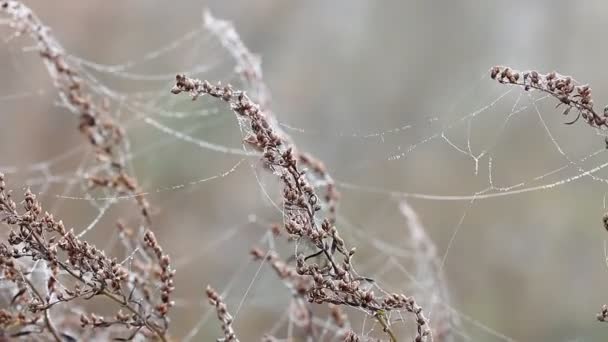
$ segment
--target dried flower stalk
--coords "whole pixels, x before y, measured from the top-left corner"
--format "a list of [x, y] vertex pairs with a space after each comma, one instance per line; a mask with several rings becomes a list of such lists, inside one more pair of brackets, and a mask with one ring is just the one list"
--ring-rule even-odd
[[[189, 78], [184, 75], [176, 75], [176, 85], [170, 90], [174, 94], [187, 93], [195, 100], [204, 94], [225, 101], [238, 116], [248, 121], [251, 132], [243, 139], [246, 143], [263, 153], [262, 159], [266, 167], [278, 176], [283, 186], [284, 217], [285, 229], [291, 236], [308, 242], [320, 251], [307, 257], [301, 254], [296, 255], [296, 270], [299, 275], [307, 276], [314, 280], [314, 285], [307, 295], [308, 301], [319, 304], [327, 303], [357, 307], [366, 311], [380, 322], [393, 341], [397, 341], [386, 319], [386, 312], [403, 309], [416, 315], [417, 335], [414, 341], [424, 341], [431, 336], [428, 321], [413, 298], [397, 293], [377, 297], [371, 289], [365, 289], [361, 283], [365, 280], [353, 271], [351, 264], [355, 249], [348, 248], [331, 220], [327, 218], [320, 219], [315, 215], [322, 209], [314, 188], [307, 177], [309, 173], [298, 164], [298, 154], [293, 144], [276, 131], [264, 112], [243, 91], [235, 90], [230, 86], [212, 85], [207, 81]], [[327, 264], [323, 265], [307, 261], [315, 256], [322, 256]], [[341, 259], [337, 260], [336, 253]]]
[[125, 130], [109, 115], [110, 106], [107, 99], [102, 99], [97, 104], [94, 100], [94, 95], [80, 77], [78, 71], [70, 65], [61, 46], [50, 33], [50, 31], [27, 6], [18, 1], [0, 1], [0, 12], [8, 16], [17, 35], [28, 34], [37, 44], [37, 48], [52, 80], [63, 102], [69, 110], [79, 116], [79, 130], [95, 151], [99, 163], [104, 166], [103, 171], [88, 177], [91, 187], [101, 187], [116, 190], [119, 194], [132, 196], [136, 201], [145, 220], [149, 223], [150, 219], [150, 211], [149, 204], [143, 195], [136, 179], [129, 175], [119, 152], [124, 141]]
[[[144, 238], [145, 248], [150, 249], [157, 262], [146, 266], [155, 271], [142, 274], [129, 271], [115, 259], [106, 256], [104, 252], [75, 235], [72, 230], [67, 230], [61, 220], [57, 220], [50, 214], [42, 211], [42, 207], [32, 192], [27, 189], [23, 203], [24, 212], [20, 213], [6, 188], [4, 181], [4, 175], [0, 174], [0, 222], [12, 227], [9, 234], [7, 244], [0, 242], [0, 267], [6, 280], [12, 283], [17, 290], [13, 302], [20, 300], [25, 304], [19, 306], [26, 309], [15, 316], [6, 311], [2, 312], [5, 327], [10, 324], [19, 328], [25, 328], [37, 322], [42, 314], [47, 330], [57, 341], [61, 341], [59, 334], [50, 322], [49, 315], [51, 308], [80, 299], [87, 300], [97, 296], [109, 298], [129, 313], [118, 311], [114, 318], [109, 319], [93, 314], [81, 314], [80, 325], [86, 327], [106, 328], [118, 325], [123, 327], [134, 336], [140, 332], [153, 335], [163, 341], [167, 341], [168, 319], [168, 310], [173, 304], [169, 297], [173, 289], [173, 280], [174, 272], [171, 268], [169, 257], [164, 253], [151, 232], [146, 232]], [[45, 282], [46, 296], [24, 275], [18, 264], [19, 260], [44, 261], [48, 270], [48, 276]], [[146, 288], [160, 288], [159, 303], [153, 293]], [[59, 281], [66, 276], [72, 279], [71, 283]], [[145, 260], [155, 260], [147, 256]], [[138, 298], [137, 294], [146, 294]]]
[[222, 324], [222, 330], [225, 338], [218, 339], [218, 341], [225, 342], [239, 342], [237, 337], [232, 326], [233, 319], [231, 315], [228, 311], [227, 306], [217, 291], [210, 286], [207, 286], [206, 293], [210, 304], [215, 307], [218, 319]]
[[568, 115], [573, 108], [578, 112], [576, 118], [566, 124], [570, 125], [575, 123], [581, 116], [591, 127], [604, 128], [608, 128], [608, 110], [604, 109], [602, 115], [598, 114], [593, 107], [594, 103], [591, 97], [591, 89], [589, 85], [579, 85], [572, 77], [562, 75], [556, 72], [551, 72], [547, 74], [542, 74], [535, 70], [522, 72], [506, 67], [500, 66], [496, 66], [490, 69], [490, 77], [496, 80], [500, 83], [521, 86], [527, 91], [533, 89], [543, 92], [550, 95], [560, 101], [557, 106], [563, 105], [567, 107], [562, 114]]
[[[313, 315], [312, 310], [306, 305], [306, 301], [307, 294], [311, 291], [314, 286], [313, 280], [309, 277], [298, 274], [295, 266], [289, 264], [280, 258], [276, 252], [272, 251], [265, 252], [259, 248], [252, 248], [251, 253], [255, 261], [267, 261], [285, 286], [292, 291], [294, 298], [290, 307], [290, 317], [299, 317], [299, 320], [295, 321], [295, 325], [304, 328], [308, 337], [314, 340], [318, 339], [317, 333], [314, 328]], [[336, 333], [345, 339], [348, 330], [340, 331], [350, 326], [347, 316], [339, 305], [328, 304], [332, 320], [340, 330]], [[266, 335], [267, 339], [274, 336]]]

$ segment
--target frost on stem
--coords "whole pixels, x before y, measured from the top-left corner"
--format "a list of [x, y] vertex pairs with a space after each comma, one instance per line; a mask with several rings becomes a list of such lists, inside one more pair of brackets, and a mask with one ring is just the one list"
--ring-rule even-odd
[[310, 261], [313, 256], [296, 255], [296, 274], [312, 278], [313, 284], [305, 295], [309, 302], [319, 304], [328, 303], [360, 308], [376, 318], [393, 341], [397, 339], [390, 329], [387, 313], [394, 310], [405, 310], [416, 316], [417, 333], [415, 341], [426, 341], [431, 335], [428, 320], [424, 315], [421, 308], [412, 297], [396, 293], [379, 296], [363, 284], [369, 280], [355, 273], [351, 264], [356, 248], [348, 248], [335, 227], [333, 218], [322, 218], [319, 214], [322, 209], [315, 190], [308, 179], [308, 171], [301, 167], [296, 147], [275, 128], [265, 112], [242, 91], [233, 89], [230, 85], [213, 85], [207, 81], [189, 78], [184, 75], [176, 75], [176, 85], [171, 89], [172, 94], [188, 93], [195, 101], [199, 96], [208, 95], [226, 102], [235, 113], [246, 120], [251, 131], [244, 139], [246, 143], [262, 153], [262, 160], [267, 168], [277, 175], [283, 186], [282, 197], [284, 204], [284, 227], [286, 232], [297, 239], [307, 242], [319, 251], [313, 255], [325, 259], [325, 266]]

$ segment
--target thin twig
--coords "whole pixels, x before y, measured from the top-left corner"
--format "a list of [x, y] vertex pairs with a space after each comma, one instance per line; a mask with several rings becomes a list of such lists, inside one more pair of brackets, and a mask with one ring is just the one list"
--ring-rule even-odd
[[[59, 335], [54, 326], [53, 326], [49, 316], [49, 308], [46, 308], [42, 311], [44, 311], [44, 317], [45, 323], [49, 331], [53, 337], [57, 342], [61, 342], [63, 341], [61, 337]], [[45, 303], [43, 297], [27, 277], [22, 274], [22, 277], [25, 282], [32, 291], [38, 298], [41, 302], [41, 303]]]

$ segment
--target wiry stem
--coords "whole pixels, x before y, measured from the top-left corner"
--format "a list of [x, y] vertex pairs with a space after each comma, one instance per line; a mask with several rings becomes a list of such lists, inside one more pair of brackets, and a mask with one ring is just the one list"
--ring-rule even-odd
[[[44, 311], [44, 316], [45, 324], [53, 337], [57, 342], [62, 342], [62, 338], [61, 338], [50, 320], [49, 312], [50, 308], [46, 308], [42, 311]], [[41, 303], [45, 303], [43, 297], [40, 293], [31, 282], [28, 278], [23, 275], [22, 276], [22, 277], [25, 282], [32, 291], [40, 301]]]
[[384, 330], [389, 336], [391, 340], [391, 342], [397, 342], [397, 338], [393, 331], [391, 330], [389, 325], [384, 311], [382, 310], [381, 310], [377, 312], [374, 316], [379, 323], [383, 328], [383, 332]]

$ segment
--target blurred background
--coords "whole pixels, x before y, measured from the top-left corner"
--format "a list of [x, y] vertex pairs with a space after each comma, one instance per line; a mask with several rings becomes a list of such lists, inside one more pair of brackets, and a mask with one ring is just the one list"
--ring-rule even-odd
[[[203, 9], [209, 9], [216, 17], [231, 21], [250, 50], [261, 56], [265, 81], [272, 95], [271, 106], [283, 128], [301, 148], [324, 161], [342, 192], [339, 226], [350, 245], [357, 245], [362, 273], [375, 274], [384, 260], [395, 257], [395, 249], [372, 247], [379, 240], [407, 250], [407, 230], [398, 206], [403, 197], [415, 209], [443, 260], [452, 307], [458, 312], [469, 341], [604, 341], [608, 328], [594, 319], [602, 304], [607, 302], [608, 271], [605, 254], [606, 231], [602, 228], [607, 174], [602, 168], [591, 176], [576, 177], [606, 162], [604, 137], [581, 121], [571, 126], [563, 125], [577, 114], [563, 117], [554, 100], [496, 84], [489, 77], [489, 68], [496, 64], [547, 72], [555, 70], [592, 85], [597, 109], [608, 103], [604, 39], [607, 4], [603, 1], [450, 1], [337, 2], [231, 1], [96, 1], [23, 1], [35, 11], [74, 60], [123, 100], [113, 102], [113, 115], [126, 125], [133, 158], [130, 164], [155, 211], [153, 229], [177, 265], [176, 302], [171, 330], [178, 338], [184, 336], [208, 311], [203, 289], [209, 283], [225, 293], [229, 306], [237, 308], [244, 297], [235, 325], [244, 341], [255, 340], [271, 329], [291, 297], [267, 266], [257, 275], [258, 264], [249, 261], [249, 247], [261, 244], [269, 223], [281, 220], [261, 186], [277, 201], [277, 181], [250, 157], [225, 177], [189, 184], [230, 170], [243, 156], [209, 150], [149, 124], [146, 117], [196, 140], [239, 149], [241, 136], [235, 117], [222, 105], [208, 99], [191, 103], [186, 96], [174, 97], [169, 92], [175, 72], [192, 71], [198, 77], [239, 84], [229, 56], [208, 32], [201, 30]], [[2, 24], [0, 54], [0, 171], [6, 172], [11, 188], [33, 187], [46, 207], [76, 230], [89, 225], [99, 213], [84, 197], [89, 192], [83, 184], [67, 185], [81, 179], [83, 161], [92, 159], [77, 127], [77, 118], [62, 106], [45, 69], [28, 38], [13, 38], [11, 29]], [[132, 202], [117, 202], [104, 214], [89, 237], [99, 245], [115, 250], [114, 222], [118, 216], [138, 222]], [[391, 268], [376, 277], [390, 290], [406, 292], [412, 288], [410, 279]], [[217, 321], [204, 321], [196, 339], [211, 340], [218, 336]], [[127, 104], [137, 102], [156, 111], [131, 110]], [[83, 61], [123, 67], [104, 68]], [[424, 198], [403, 195], [412, 193], [432, 195]], [[474, 197], [484, 190], [493, 197]], [[167, 51], [158, 57], [149, 52]], [[168, 189], [185, 183], [184, 189]]]

